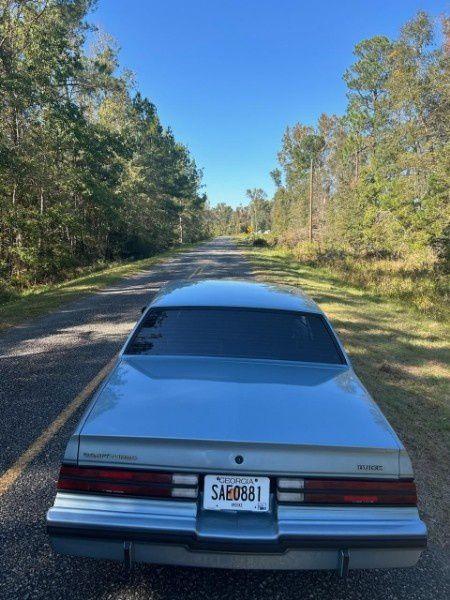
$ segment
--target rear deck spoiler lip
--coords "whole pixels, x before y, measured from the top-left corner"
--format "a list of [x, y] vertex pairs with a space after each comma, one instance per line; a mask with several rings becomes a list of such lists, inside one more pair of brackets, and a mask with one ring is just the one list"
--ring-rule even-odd
[[298, 537], [294, 536], [281, 536], [275, 541], [270, 540], [266, 541], [242, 540], [235, 542], [223, 539], [201, 539], [192, 534], [169, 533], [164, 531], [144, 531], [137, 528], [88, 527], [53, 525], [47, 524], [47, 533], [53, 537], [98, 539], [124, 541], [138, 541], [150, 543], [171, 544], [185, 547], [194, 551], [206, 551], [250, 553], [283, 553], [291, 549], [314, 548], [347, 549], [360, 548], [427, 548], [427, 535], [369, 536], [336, 536], [328, 537], [311, 535]]

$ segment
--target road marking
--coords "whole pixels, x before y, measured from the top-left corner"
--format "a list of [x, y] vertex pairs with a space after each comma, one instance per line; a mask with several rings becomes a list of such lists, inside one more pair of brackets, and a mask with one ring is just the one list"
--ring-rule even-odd
[[200, 266], [196, 268], [188, 278], [191, 279], [195, 276], [200, 274], [204, 267], [202, 266]]
[[[56, 434], [74, 413], [92, 393], [106, 376], [112, 368], [117, 359], [117, 355], [115, 355], [71, 402], [56, 418], [50, 425], [16, 461], [0, 478], [0, 496], [2, 496], [14, 483], [33, 459], [38, 456], [47, 444]], [[203, 270], [204, 266], [198, 266], [189, 277], [189, 279], [199, 274]]]
[[0, 496], [2, 496], [13, 484], [32, 460], [39, 455], [42, 450], [74, 413], [92, 393], [112, 369], [117, 359], [117, 353], [99, 372], [59, 415], [55, 419], [49, 426], [0, 478]]

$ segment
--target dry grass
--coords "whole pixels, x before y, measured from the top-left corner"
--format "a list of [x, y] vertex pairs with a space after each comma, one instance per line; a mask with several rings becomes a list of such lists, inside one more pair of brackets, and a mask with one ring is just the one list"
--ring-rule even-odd
[[262, 280], [299, 286], [315, 299], [330, 318], [349, 352], [357, 372], [378, 403], [406, 446], [414, 464], [422, 512], [429, 526], [432, 539], [443, 543], [449, 521], [448, 506], [449, 491], [448, 470], [450, 456], [449, 441], [449, 425], [450, 355], [448, 322], [439, 321], [419, 313], [406, 303], [392, 301], [363, 289], [350, 285], [338, 275], [332, 276], [328, 270], [302, 265], [290, 252], [277, 249], [257, 249], [247, 247], [246, 252], [253, 264], [257, 278]]

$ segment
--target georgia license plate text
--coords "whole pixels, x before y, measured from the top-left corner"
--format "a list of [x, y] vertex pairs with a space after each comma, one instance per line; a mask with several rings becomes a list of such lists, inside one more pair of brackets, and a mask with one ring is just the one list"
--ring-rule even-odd
[[270, 480], [266, 477], [238, 476], [225, 475], [205, 475], [204, 497], [204, 501], [203, 505], [205, 509], [214, 510], [239, 510], [257, 512], [265, 512], [269, 510], [270, 487]]

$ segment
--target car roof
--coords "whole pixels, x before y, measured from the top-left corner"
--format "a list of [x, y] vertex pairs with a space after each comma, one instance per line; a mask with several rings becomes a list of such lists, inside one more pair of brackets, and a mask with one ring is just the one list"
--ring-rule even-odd
[[218, 280], [211, 279], [209, 280], [187, 281], [180, 281], [164, 287], [155, 298], [151, 305], [153, 307], [231, 307], [296, 311], [314, 313], [322, 313], [315, 302], [299, 289], [293, 287], [239, 280], [222, 279]]

